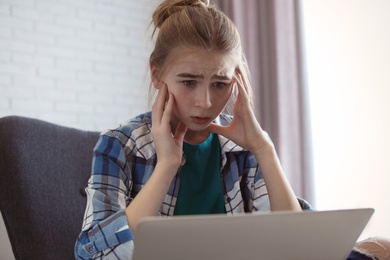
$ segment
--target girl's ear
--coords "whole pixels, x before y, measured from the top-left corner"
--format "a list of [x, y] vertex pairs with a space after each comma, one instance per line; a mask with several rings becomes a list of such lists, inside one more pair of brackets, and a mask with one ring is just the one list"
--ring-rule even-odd
[[160, 88], [161, 82], [160, 80], [157, 66], [153, 63], [150, 63], [150, 71], [151, 79], [153, 86], [157, 89], [159, 89]]

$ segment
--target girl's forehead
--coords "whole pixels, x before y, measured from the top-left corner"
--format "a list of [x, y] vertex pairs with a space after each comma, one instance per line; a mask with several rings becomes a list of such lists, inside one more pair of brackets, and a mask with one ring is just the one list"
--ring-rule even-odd
[[182, 70], [189, 70], [193, 72], [201, 73], [202, 72], [213, 71], [213, 73], [224, 74], [231, 74], [234, 72], [236, 65], [233, 59], [232, 55], [220, 53], [213, 53], [208, 51], [202, 50], [197, 50], [193, 51], [184, 51], [176, 54], [172, 60], [170, 65], [171, 69], [175, 71]]

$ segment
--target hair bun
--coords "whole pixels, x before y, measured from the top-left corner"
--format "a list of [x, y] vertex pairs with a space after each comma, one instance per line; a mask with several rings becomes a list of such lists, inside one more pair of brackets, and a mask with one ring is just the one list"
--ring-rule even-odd
[[156, 28], [160, 28], [164, 21], [173, 14], [182, 10], [185, 8], [192, 7], [201, 7], [206, 8], [210, 5], [210, 1], [208, 0], [165, 0], [157, 7], [152, 16], [152, 20], [155, 27]]

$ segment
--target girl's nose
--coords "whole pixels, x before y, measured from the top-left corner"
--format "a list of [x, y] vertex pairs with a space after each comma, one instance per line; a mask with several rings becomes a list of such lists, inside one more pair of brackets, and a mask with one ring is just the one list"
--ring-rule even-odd
[[195, 106], [198, 107], [205, 109], [206, 109], [210, 108], [212, 104], [211, 100], [211, 96], [209, 92], [209, 88], [207, 87], [200, 87], [196, 93], [195, 94]]

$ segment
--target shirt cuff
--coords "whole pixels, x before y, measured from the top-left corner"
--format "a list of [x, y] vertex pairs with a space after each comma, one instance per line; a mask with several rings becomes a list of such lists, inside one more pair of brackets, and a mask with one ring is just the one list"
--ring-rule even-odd
[[89, 242], [82, 246], [83, 248], [89, 255], [93, 255], [99, 252], [103, 251], [107, 249], [134, 239], [133, 235], [128, 225], [127, 217], [126, 216], [124, 210], [121, 210], [116, 213], [105, 220], [95, 224], [93, 228], [87, 232]]

